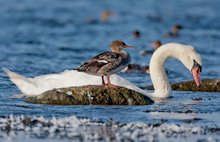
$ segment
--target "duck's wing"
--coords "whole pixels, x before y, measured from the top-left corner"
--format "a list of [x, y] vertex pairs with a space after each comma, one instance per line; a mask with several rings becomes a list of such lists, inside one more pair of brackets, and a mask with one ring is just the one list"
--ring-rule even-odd
[[113, 60], [118, 60], [116, 59], [120, 58], [120, 54], [115, 52], [105, 52], [103, 53], [102, 53], [92, 58], [91, 60], [98, 60], [96, 61], [104, 60], [109, 61], [109, 62]]
[[88, 61], [84, 63], [78, 68], [76, 69], [79, 71], [85, 72], [87, 73], [94, 74], [96, 75], [99, 71], [102, 68], [107, 65], [112, 64], [120, 64], [121, 60], [122, 60], [120, 55], [119, 53], [111, 52], [107, 52], [100, 54], [94, 57]]

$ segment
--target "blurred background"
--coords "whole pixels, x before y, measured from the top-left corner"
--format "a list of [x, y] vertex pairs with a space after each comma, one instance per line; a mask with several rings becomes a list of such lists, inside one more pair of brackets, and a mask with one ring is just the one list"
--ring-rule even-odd
[[[58, 73], [68, 69], [72, 69], [77, 67], [85, 61], [98, 54], [110, 50], [109, 45], [112, 40], [119, 39], [130, 45], [136, 46], [136, 48], [127, 50], [131, 55], [133, 64], [140, 66], [147, 66], [151, 57], [152, 52], [158, 47], [158, 43], [178, 42], [192, 45], [201, 54], [203, 61], [203, 70], [201, 74], [202, 79], [210, 78], [215, 79], [220, 77], [220, 17], [219, 0], [147, 0], [140, 0], [136, 1], [132, 0], [110, 0], [112, 1], [103, 0], [0, 0], [0, 68], [5, 67], [13, 71], [28, 77], [32, 77], [45, 74]], [[138, 121], [149, 122], [156, 121], [164, 116], [148, 114], [144, 112], [146, 109], [155, 111], [159, 110], [164, 112], [185, 112], [189, 109], [196, 113], [203, 114], [208, 112], [212, 118], [219, 118], [219, 104], [220, 100], [219, 93], [197, 92], [174, 92], [172, 98], [164, 102], [154, 104], [150, 106], [138, 106], [134, 107], [128, 106], [115, 106], [111, 107], [95, 106], [53, 106], [30, 104], [26, 103], [20, 98], [10, 98], [15, 94], [20, 94], [19, 90], [9, 80], [5, 73], [0, 69], [0, 116], [6, 116], [11, 114], [18, 115], [39, 115], [45, 117], [50, 117], [52, 116], [61, 117], [74, 115], [78, 117], [100, 118], [106, 120], [112, 118], [117, 121], [128, 122]], [[192, 79], [191, 73], [179, 62], [174, 59], [169, 59], [165, 66], [171, 83]], [[136, 71], [128, 73], [124, 72], [118, 74], [140, 87], [151, 85], [149, 74]], [[172, 124], [177, 119], [170, 118], [170, 113], [167, 116]], [[196, 98], [201, 97], [200, 101], [195, 102], [192, 98]], [[205, 123], [209, 120], [200, 120], [201, 124]], [[214, 124], [220, 123], [217, 119]]]

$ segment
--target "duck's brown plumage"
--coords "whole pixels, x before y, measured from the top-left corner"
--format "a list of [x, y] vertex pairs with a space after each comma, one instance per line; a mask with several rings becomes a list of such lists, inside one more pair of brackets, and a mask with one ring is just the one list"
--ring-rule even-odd
[[123, 51], [121, 51], [122, 48], [131, 47], [133, 46], [130, 46], [126, 45], [123, 41], [117, 40], [116, 40], [111, 43], [111, 47], [112, 51], [102, 53], [92, 58], [86, 62], [81, 65], [77, 70], [83, 72], [94, 75], [102, 76], [102, 80], [103, 84], [105, 84], [104, 80], [104, 76], [107, 76], [108, 80], [108, 84], [112, 84], [110, 82], [109, 75], [116, 73], [120, 71], [126, 67], [130, 62], [130, 56], [127, 52]]
[[85, 72], [90, 74], [103, 76], [106, 75], [110, 75], [116, 73], [119, 67], [123, 68], [121, 70], [127, 66], [130, 62], [130, 57], [128, 53], [124, 51], [120, 51], [122, 52], [105, 52], [98, 55], [94, 57], [88, 61], [84, 63], [78, 68], [76, 69], [79, 71]]

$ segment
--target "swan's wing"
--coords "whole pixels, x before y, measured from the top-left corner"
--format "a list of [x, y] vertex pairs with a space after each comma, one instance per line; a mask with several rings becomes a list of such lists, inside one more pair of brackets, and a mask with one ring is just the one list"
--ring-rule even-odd
[[123, 78], [118, 75], [114, 74], [115, 75], [111, 75], [111, 80], [112, 84], [123, 87], [133, 90], [140, 93], [148, 96], [149, 94], [149, 93], [142, 89], [137, 86], [129, 81]]

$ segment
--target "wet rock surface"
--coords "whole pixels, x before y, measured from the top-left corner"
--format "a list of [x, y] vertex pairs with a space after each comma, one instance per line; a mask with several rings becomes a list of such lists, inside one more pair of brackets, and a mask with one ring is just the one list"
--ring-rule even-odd
[[89, 85], [88, 86], [74, 87], [55, 89], [42, 93], [41, 95], [28, 97], [25, 101], [32, 103], [46, 104], [65, 105], [116, 105], [145, 105], [152, 104], [153, 102], [150, 98], [132, 90], [122, 87], [115, 88], [109, 87]]
[[[172, 90], [187, 91], [192, 91], [209, 92], [220, 92], [220, 79], [203, 79], [202, 81], [202, 85], [199, 87], [197, 87], [194, 81], [195, 80], [181, 82], [179, 83], [175, 83], [170, 86], [172, 86]], [[153, 86], [148, 86], [147, 89], [152, 90], [153, 90]]]

